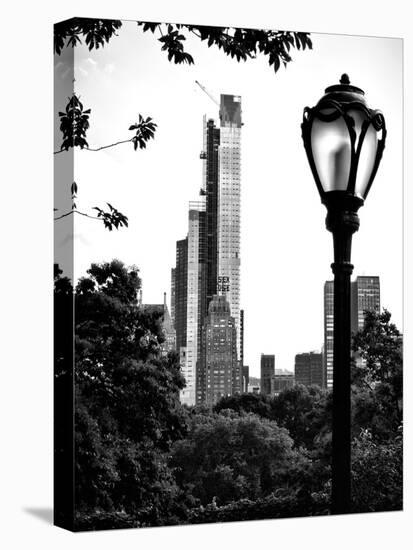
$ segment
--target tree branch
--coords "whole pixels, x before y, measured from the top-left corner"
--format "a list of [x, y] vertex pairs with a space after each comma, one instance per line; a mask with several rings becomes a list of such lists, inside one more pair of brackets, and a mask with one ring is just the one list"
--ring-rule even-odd
[[100, 150], [116, 146], [120, 144], [131, 142], [133, 141], [133, 138], [125, 140], [121, 141], [120, 141], [107, 145], [96, 148], [85, 147], [84, 149], [91, 151], [100, 151]]
[[[129, 139], [120, 141], [107, 145], [96, 148], [84, 147], [83, 146], [82, 150], [94, 151], [94, 152], [119, 145], [119, 144], [128, 143], [133, 141], [133, 137]], [[62, 149], [54, 152], [55, 155], [65, 151], [68, 151], [68, 149]]]
[[194, 28], [191, 28], [190, 31], [192, 33], [196, 36], [201, 39], [201, 35], [197, 32], [196, 33]]
[[54, 221], [61, 219], [75, 213], [77, 213], [81, 215], [92, 219], [101, 220], [101, 218], [89, 215], [89, 214], [84, 213], [77, 210], [72, 210], [60, 216], [54, 218]]

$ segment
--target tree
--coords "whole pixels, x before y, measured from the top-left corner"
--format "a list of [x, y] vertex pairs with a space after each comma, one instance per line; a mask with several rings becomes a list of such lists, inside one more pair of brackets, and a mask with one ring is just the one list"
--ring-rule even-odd
[[230, 409], [239, 413], [253, 413], [263, 418], [271, 418], [271, 411], [270, 398], [262, 394], [254, 394], [248, 393], [246, 394], [239, 394], [231, 396], [227, 396], [220, 399], [218, 403], [214, 406], [213, 410], [218, 413], [226, 409]]
[[354, 417], [354, 429], [359, 430], [369, 428], [374, 436], [382, 439], [394, 438], [402, 420], [403, 363], [402, 346], [402, 336], [397, 328], [391, 321], [391, 314], [385, 309], [382, 314], [366, 310], [363, 329], [356, 334], [353, 339], [353, 349], [363, 361], [353, 364], [352, 376], [353, 380], [352, 392]]
[[401, 428], [393, 440], [382, 443], [375, 441], [371, 432], [367, 429], [361, 431], [358, 437], [354, 439], [352, 449], [352, 497], [353, 503], [352, 512], [375, 512], [397, 510], [401, 510], [403, 506], [403, 440]]
[[212, 503], [223, 505], [243, 498], [256, 499], [270, 494], [276, 490], [288, 486], [290, 490], [298, 480], [303, 478], [303, 472], [308, 465], [308, 459], [301, 453], [293, 448], [293, 442], [285, 429], [279, 427], [276, 423], [253, 414], [239, 414], [226, 410], [220, 414], [212, 413], [208, 415], [195, 415], [191, 417], [189, 431], [185, 439], [174, 443], [171, 462], [176, 480], [181, 490], [192, 495], [203, 505]]
[[102, 512], [113, 512], [112, 526], [116, 525], [115, 518], [125, 513], [140, 525], [158, 525], [170, 520], [177, 488], [167, 463], [167, 457], [173, 442], [182, 437], [186, 430], [186, 416], [179, 402], [179, 392], [184, 386], [177, 355], [161, 356], [160, 345], [163, 339], [158, 315], [145, 313], [138, 307], [136, 298], [140, 280], [137, 267], [127, 268], [118, 260], [102, 264], [92, 264], [87, 276], [78, 281], [75, 296], [75, 458], [77, 528], [81, 528]]
[[[194, 57], [184, 50], [184, 42], [189, 35], [194, 36], [206, 43], [208, 47], [215, 47], [238, 62], [254, 59], [258, 55], [264, 55], [276, 74], [282, 64], [285, 68], [292, 60], [290, 53], [293, 49], [299, 50], [312, 49], [312, 43], [309, 33], [299, 32], [258, 30], [252, 29], [180, 24], [168, 24], [152, 22], [137, 22], [137, 30], [145, 33], [150, 32], [157, 37], [163, 51], [167, 52], [168, 60], [176, 64], [194, 64]], [[135, 150], [145, 148], [148, 141], [153, 138], [157, 125], [150, 116], [145, 118], [139, 113], [137, 121], [129, 127], [129, 131], [137, 131], [133, 137], [95, 148], [89, 147], [86, 137], [91, 109], [84, 109], [79, 97], [75, 93], [68, 100], [65, 112], [59, 112], [61, 123], [60, 128], [63, 134], [61, 148], [55, 154], [65, 151], [74, 146], [90, 151], [97, 151], [125, 143], [132, 142]], [[78, 46], [84, 42], [90, 50], [102, 48], [112, 40], [122, 26], [122, 22], [117, 20], [74, 18], [56, 24], [54, 30], [54, 50], [56, 55], [60, 55], [64, 48]], [[68, 212], [60, 213], [54, 217], [56, 221], [68, 216], [76, 214], [101, 221], [108, 230], [128, 225], [128, 218], [107, 202], [109, 210], [93, 207], [98, 212], [96, 216], [77, 209], [78, 182], [73, 182], [71, 187], [72, 207]]]
[[316, 386], [307, 387], [303, 385], [298, 384], [290, 388], [285, 390], [272, 400], [272, 406], [271, 417], [281, 426], [287, 429], [296, 446], [304, 446], [309, 449], [314, 449], [321, 438], [331, 431], [331, 404], [327, 392]]
[[402, 338], [401, 334], [394, 323], [391, 323], [391, 313], [385, 309], [382, 313], [377, 313], [373, 311], [364, 311], [364, 324], [363, 329], [356, 334], [353, 339], [353, 351], [357, 352], [361, 358], [365, 360], [365, 365], [359, 366], [358, 368], [364, 379], [365, 383], [371, 386], [376, 383], [388, 383], [392, 385], [394, 389], [396, 399], [402, 396]]
[[395, 324], [391, 323], [391, 313], [385, 310], [381, 313], [364, 311], [364, 327], [353, 338], [353, 349], [363, 361], [353, 362], [352, 374], [353, 446], [352, 445], [353, 511], [358, 512], [402, 510], [403, 472], [402, 403], [402, 371], [403, 367], [402, 346], [402, 336]]

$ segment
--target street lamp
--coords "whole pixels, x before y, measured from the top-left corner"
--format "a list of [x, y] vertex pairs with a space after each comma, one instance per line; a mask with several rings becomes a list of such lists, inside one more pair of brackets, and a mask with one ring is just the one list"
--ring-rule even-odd
[[334, 262], [331, 266], [334, 274], [334, 331], [332, 457], [332, 513], [339, 514], [351, 512], [351, 442], [350, 373], [351, 337], [350, 326], [350, 281], [353, 268], [351, 261], [351, 248], [352, 234], [359, 229], [358, 209], [363, 205], [375, 177], [385, 145], [386, 133], [385, 121], [382, 112], [368, 108], [363, 90], [350, 84], [349, 75], [343, 74], [338, 85], [330, 86], [315, 107], [303, 109], [302, 136], [306, 153], [322, 202], [327, 207], [326, 228], [333, 233]]

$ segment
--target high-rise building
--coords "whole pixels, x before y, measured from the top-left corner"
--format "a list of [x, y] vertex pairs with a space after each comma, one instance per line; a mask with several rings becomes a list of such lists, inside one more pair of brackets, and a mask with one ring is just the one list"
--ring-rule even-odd
[[358, 276], [355, 281], [351, 283], [351, 297], [352, 301], [351, 306], [351, 330], [353, 334], [364, 328], [364, 311], [373, 311], [380, 314], [380, 281], [378, 276]]
[[211, 299], [217, 292], [218, 262], [218, 199], [219, 177], [219, 156], [220, 130], [216, 126], [214, 120], [210, 119], [207, 122], [204, 116], [204, 128], [203, 137], [204, 149], [200, 156], [203, 158], [203, 186], [206, 197], [206, 262], [207, 266], [206, 281], [206, 313]]
[[188, 270], [188, 238], [180, 240], [176, 242], [176, 257], [175, 280], [175, 318], [176, 340], [177, 351], [179, 352], [181, 347], [186, 347], [187, 304], [187, 292]]
[[275, 396], [279, 395], [281, 392], [294, 386], [295, 382], [295, 378], [293, 372], [277, 372], [271, 377], [270, 384], [270, 395]]
[[275, 373], [275, 355], [269, 355], [261, 354], [261, 360], [260, 365], [261, 375], [260, 373], [261, 379], [261, 393], [267, 395], [271, 395], [271, 380]]
[[[378, 276], [358, 276], [355, 281], [351, 283], [351, 306], [350, 310], [351, 326], [351, 330], [353, 334], [362, 329], [364, 325], [364, 311], [371, 311], [380, 312], [380, 282]], [[324, 288], [324, 364], [326, 388], [332, 388], [333, 384], [334, 334], [334, 281], [326, 281]], [[357, 364], [361, 362], [361, 358], [355, 357]]]
[[[175, 319], [176, 341], [176, 350], [179, 354], [181, 368], [183, 373], [185, 372], [186, 358], [186, 343], [187, 323], [188, 265], [188, 236], [184, 239], [177, 241], [176, 246], [175, 288]], [[189, 396], [186, 392], [186, 387], [180, 393], [180, 399], [186, 403]]]
[[324, 374], [326, 386], [328, 389], [332, 388], [333, 382], [333, 368], [334, 346], [334, 281], [326, 281], [324, 285], [324, 352], [323, 356], [324, 362]]
[[239, 360], [241, 361], [241, 365], [245, 364], [244, 363], [244, 311], [242, 308], [240, 311], [240, 351]]
[[[365, 318], [365, 311], [373, 311], [380, 314], [380, 282], [378, 276], [358, 276], [355, 281], [351, 283], [351, 332], [354, 334], [363, 329]], [[365, 361], [357, 353], [353, 352], [352, 354], [357, 366], [361, 366], [365, 364]]]
[[175, 268], [171, 268], [171, 296], [170, 313], [172, 322], [175, 327]]
[[323, 362], [322, 361], [322, 353], [310, 352], [308, 353], [303, 353], [295, 355], [295, 368], [294, 372], [296, 384], [302, 384], [306, 386], [316, 385], [321, 388], [325, 387]]
[[209, 305], [208, 314], [204, 322], [202, 333], [202, 357], [200, 358], [201, 368], [199, 375], [200, 382], [197, 387], [198, 397], [197, 401], [212, 405], [216, 403], [220, 398], [237, 393], [241, 393], [241, 376], [236, 353], [236, 332], [235, 321], [230, 312], [229, 304], [224, 296], [215, 295]]
[[230, 305], [231, 313], [235, 320], [237, 333], [237, 349], [238, 359], [240, 355], [240, 214], [241, 182], [241, 98], [238, 96], [222, 94], [220, 104], [220, 136], [219, 159], [218, 232], [218, 291], [225, 295]]
[[189, 213], [188, 236], [187, 300], [186, 339], [186, 360], [181, 366], [186, 383], [186, 387], [181, 392], [181, 402], [188, 405], [195, 405], [196, 399], [196, 366], [198, 358], [201, 331], [202, 327], [202, 314], [201, 310], [204, 267], [204, 263], [201, 261], [204, 249], [203, 239], [205, 228], [205, 200], [201, 200], [190, 203]]
[[[200, 156], [202, 160], [202, 182], [199, 200], [190, 203], [187, 245], [187, 273], [176, 265], [174, 277], [175, 293], [175, 324], [177, 328], [177, 348], [180, 353], [182, 371], [186, 381], [186, 387], [181, 393], [181, 401], [190, 405], [203, 401], [207, 388], [203, 387], [206, 381], [202, 332], [213, 297], [217, 295], [225, 297], [230, 309], [230, 315], [234, 319], [236, 334], [236, 354], [237, 362], [233, 373], [234, 379], [233, 388], [242, 384], [240, 300], [240, 158], [241, 120], [241, 97], [231, 95], [221, 95], [219, 128], [213, 119], [203, 119], [203, 149]], [[181, 296], [177, 287], [183, 288], [182, 277], [186, 276], [186, 317], [179, 311], [178, 300]], [[185, 321], [185, 330], [179, 325], [179, 320]]]

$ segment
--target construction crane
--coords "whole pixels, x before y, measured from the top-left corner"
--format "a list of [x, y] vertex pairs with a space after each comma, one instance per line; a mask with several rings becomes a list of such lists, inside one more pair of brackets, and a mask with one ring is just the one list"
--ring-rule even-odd
[[[204, 92], [219, 108], [220, 106], [220, 105], [217, 99], [212, 96], [208, 91], [199, 81], [195, 80], [195, 82]], [[207, 156], [206, 151], [201, 151], [200, 155], [200, 159], [205, 160], [206, 160]]]
[[219, 108], [220, 106], [220, 105], [217, 99], [208, 92], [208, 91], [199, 81], [195, 80], [195, 82], [204, 92]]

